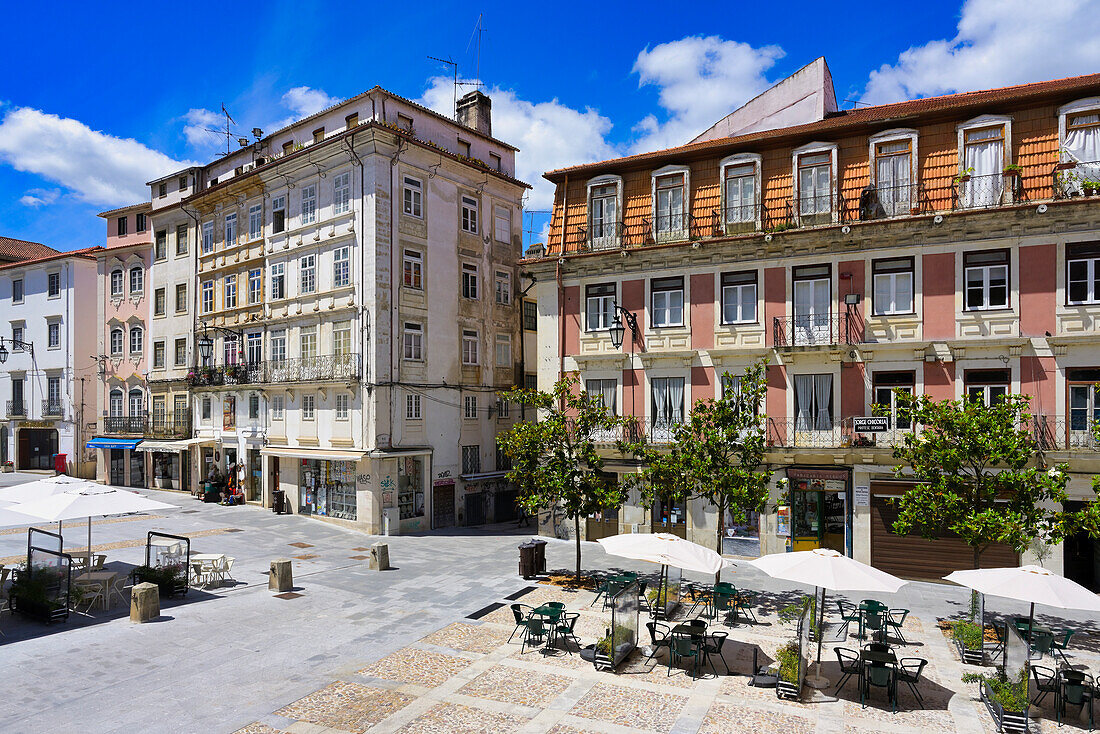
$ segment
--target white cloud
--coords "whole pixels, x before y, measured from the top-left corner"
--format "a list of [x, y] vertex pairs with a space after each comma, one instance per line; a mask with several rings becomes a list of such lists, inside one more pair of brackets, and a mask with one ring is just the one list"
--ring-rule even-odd
[[190, 146], [200, 150], [219, 147], [223, 142], [225, 135], [214, 131], [224, 127], [225, 119], [222, 114], [206, 109], [192, 108], [184, 116], [185, 124], [183, 130], [184, 136]]
[[338, 103], [340, 98], [330, 96], [323, 91], [306, 86], [300, 86], [291, 89], [284, 94], [282, 98], [283, 105], [299, 117], [306, 117]]
[[19, 199], [19, 203], [25, 206], [36, 208], [49, 205], [55, 202], [59, 197], [61, 193], [59, 189], [54, 189], [32, 188], [27, 191], [24, 196]]
[[0, 124], [0, 159], [17, 170], [35, 174], [74, 193], [77, 198], [98, 206], [120, 206], [149, 198], [144, 182], [193, 164], [175, 160], [130, 138], [120, 138], [92, 129], [80, 121], [25, 107], [8, 110]]
[[1100, 46], [1093, 40], [1100, 36], [1100, 10], [1094, 0], [1046, 0], [1039, 7], [1031, 0], [967, 0], [962, 8], [956, 36], [912, 47], [900, 54], [896, 63], [884, 65], [871, 73], [863, 98], [868, 103], [883, 103], [960, 91], [969, 91], [1090, 73], [1100, 68]]
[[754, 47], [746, 43], [726, 40], [716, 36], [692, 36], [644, 49], [638, 54], [633, 70], [640, 75], [639, 86], [651, 84], [659, 88], [659, 104], [667, 113], [663, 122], [655, 115], [650, 114], [634, 127], [640, 135], [632, 147], [637, 151], [648, 151], [684, 144], [726, 115], [772, 85], [765, 74], [786, 53], [777, 46]]
[[[322, 90], [305, 86], [293, 87], [281, 96], [279, 106], [293, 113], [287, 116], [281, 109], [263, 109], [257, 118], [269, 117], [268, 121], [259, 127], [269, 132], [281, 129], [301, 119], [338, 103], [340, 98], [330, 96]], [[189, 145], [200, 155], [207, 157], [225, 154], [225, 130], [226, 121], [224, 113], [203, 108], [192, 108], [183, 117], [184, 123], [183, 134]], [[241, 136], [248, 137], [251, 125], [244, 125], [245, 130], [238, 130], [234, 124], [232, 149], [236, 149], [236, 137]]]
[[[492, 124], [494, 136], [520, 148], [517, 158], [517, 177], [534, 186], [527, 203], [529, 210], [551, 209], [554, 186], [542, 178], [542, 173], [556, 168], [615, 157], [621, 153], [605, 139], [612, 127], [611, 121], [591, 108], [580, 111], [554, 100], [534, 103], [521, 99], [512, 91], [493, 87], [484, 90], [492, 98]], [[445, 77], [432, 78], [419, 102], [446, 116], [453, 115], [453, 79]]]

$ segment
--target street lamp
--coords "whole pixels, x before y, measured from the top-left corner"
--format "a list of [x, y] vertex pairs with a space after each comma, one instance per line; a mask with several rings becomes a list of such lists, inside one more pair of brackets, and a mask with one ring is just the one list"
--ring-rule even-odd
[[199, 352], [204, 364], [210, 364], [213, 352], [214, 340], [210, 335], [209, 331], [221, 332], [222, 334], [231, 336], [235, 339], [239, 349], [244, 340], [243, 332], [234, 330], [219, 326], [201, 323], [202, 331], [202, 335], [198, 340], [197, 345]]
[[0, 364], [6, 363], [8, 356], [9, 352], [3, 345], [2, 339], [0, 342]]
[[[30, 353], [33, 360], [34, 353], [33, 350], [33, 344], [28, 342], [13, 338], [6, 339], [12, 344], [13, 349], [17, 348]], [[4, 346], [5, 339], [0, 336], [0, 364], [6, 363], [10, 351]]]
[[209, 364], [212, 354], [214, 340], [208, 335], [204, 333], [204, 335], [198, 339], [198, 348], [203, 364]]
[[608, 330], [613, 346], [617, 349], [622, 347], [626, 330], [623, 324], [624, 319], [631, 331], [632, 337], [632, 342], [637, 337], [638, 329], [636, 316], [617, 304], [613, 304], [615, 318]]

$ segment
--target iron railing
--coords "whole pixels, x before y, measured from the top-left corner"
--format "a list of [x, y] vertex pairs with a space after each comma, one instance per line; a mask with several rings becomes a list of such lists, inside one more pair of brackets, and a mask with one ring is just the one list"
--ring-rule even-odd
[[1070, 417], [1041, 415], [1033, 416], [1034, 437], [1042, 451], [1099, 451], [1100, 446], [1094, 434], [1096, 422], [1085, 414], [1075, 415], [1071, 413]]
[[1052, 199], [1064, 199], [1082, 196], [1094, 196], [1100, 194], [1100, 161], [1064, 162], [1057, 165], [1052, 173]]
[[953, 180], [952, 195], [952, 209], [971, 209], [992, 208], [1019, 202], [1025, 199], [1020, 176], [1017, 172], [1005, 172], [977, 176], [973, 175], [962, 175]]
[[620, 221], [591, 223], [587, 225], [577, 227], [582, 236], [587, 249], [593, 251], [616, 249], [626, 246], [625, 225]]
[[822, 346], [859, 344], [863, 342], [865, 333], [864, 324], [858, 315], [846, 312], [841, 314], [799, 315], [773, 318], [773, 344], [778, 348]]
[[869, 185], [861, 191], [857, 207], [853, 209], [846, 208], [844, 212], [844, 221], [865, 221], [911, 215], [932, 211], [931, 203], [922, 182], [908, 184], [894, 185]]
[[26, 403], [21, 400], [8, 400], [6, 403], [6, 414], [9, 416], [23, 417], [27, 415], [26, 410]]
[[816, 195], [802, 195], [794, 197], [792, 201], [792, 210], [797, 213], [797, 224], [801, 227], [809, 227], [832, 224], [834, 220], [834, 213], [844, 211], [845, 203], [842, 197], [833, 193]]
[[840, 448], [851, 444], [851, 434], [845, 434], [845, 422], [826, 415], [814, 415], [804, 418], [767, 418], [767, 443], [769, 447], [790, 448]]
[[63, 411], [62, 402], [59, 400], [43, 399], [41, 403], [42, 416], [59, 417], [63, 415]]
[[153, 438], [189, 438], [192, 430], [192, 413], [190, 409], [182, 409], [172, 413], [161, 411], [154, 411], [144, 430], [145, 436]]
[[103, 418], [104, 432], [110, 434], [144, 434], [147, 417], [145, 413], [134, 416], [107, 416]]
[[361, 374], [361, 354], [342, 354], [338, 355], [327, 355], [261, 362], [197, 367], [187, 377], [189, 383], [195, 387], [249, 384], [323, 381], [344, 381], [358, 379]]
[[764, 205], [757, 203], [744, 204], [727, 206], [713, 210], [712, 216], [713, 222], [712, 229], [714, 236], [748, 234], [759, 231], [764, 225], [766, 218]]

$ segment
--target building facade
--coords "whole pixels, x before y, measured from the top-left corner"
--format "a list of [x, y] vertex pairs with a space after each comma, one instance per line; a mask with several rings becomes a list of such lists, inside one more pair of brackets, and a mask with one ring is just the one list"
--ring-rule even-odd
[[[1100, 291], [1093, 276], [1100, 249], [1100, 74], [1052, 82], [836, 112], [834, 102], [792, 124], [754, 126], [735, 111], [739, 133], [732, 137], [710, 132], [686, 146], [547, 173], [557, 189], [548, 244], [523, 264], [538, 277], [538, 382], [544, 390], [563, 372], [579, 372], [586, 389], [602, 391], [619, 414], [634, 417], [627, 429], [659, 445], [697, 400], [716, 395], [723, 372], [739, 375], [754, 360], [768, 359], [766, 405], [769, 467], [790, 481], [789, 500], [774, 490], [766, 512], [742, 534], [759, 535], [761, 553], [827, 546], [900, 575], [931, 579], [970, 564], [969, 549], [953, 539], [931, 542], [890, 532], [895, 511], [889, 501], [911, 485], [894, 477], [892, 446], [909, 427], [897, 419], [892, 396], [897, 388], [944, 399], [968, 396], [989, 401], [1007, 393], [1029, 394], [1043, 462], [1070, 464], [1073, 501], [1093, 496], [1090, 480], [1100, 466], [1092, 434], [1100, 373]], [[642, 505], [635, 496], [626, 505], [589, 520], [588, 536], [663, 529], [712, 545], [717, 522], [711, 506]], [[1045, 563], [1092, 586], [1100, 582], [1091, 540], [1074, 537]], [[637, 318], [618, 349], [607, 334], [622, 309]], [[608, 468], [621, 474], [637, 469], [608, 442]], [[1006, 548], [993, 548], [982, 563], [998, 565], [1019, 560]], [[870, 425], [875, 407], [891, 417], [886, 427]], [[834, 98], [826, 68], [821, 78], [826, 100]]]

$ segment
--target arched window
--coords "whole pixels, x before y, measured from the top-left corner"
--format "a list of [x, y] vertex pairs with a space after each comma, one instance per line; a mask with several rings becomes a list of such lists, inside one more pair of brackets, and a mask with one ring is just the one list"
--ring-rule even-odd
[[144, 396], [141, 390], [137, 388], [132, 388], [129, 392], [128, 402], [129, 404], [129, 414], [132, 418], [144, 414]]
[[123, 353], [124, 345], [124, 330], [120, 327], [116, 327], [111, 330], [110, 341], [110, 353], [113, 355], [120, 355]]
[[110, 291], [112, 296], [119, 296], [123, 295], [124, 277], [122, 269], [117, 269], [112, 272], [110, 278]]
[[109, 415], [112, 417], [119, 417], [123, 415], [124, 401], [124, 396], [123, 391], [119, 388], [111, 389], [109, 404]]
[[130, 269], [130, 294], [142, 293], [144, 289], [144, 275], [143, 268], [139, 266], [135, 266]]
[[130, 341], [129, 350], [131, 354], [141, 354], [143, 351], [143, 339], [144, 331], [141, 326], [132, 326], [130, 329]]

